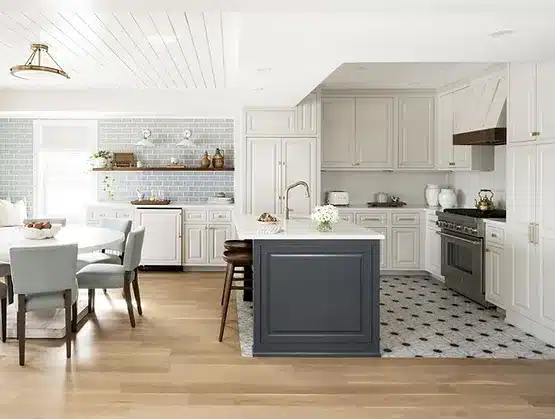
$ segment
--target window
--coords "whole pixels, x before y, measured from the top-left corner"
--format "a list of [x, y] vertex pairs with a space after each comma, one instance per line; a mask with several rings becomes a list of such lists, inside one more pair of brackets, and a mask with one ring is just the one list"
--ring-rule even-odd
[[34, 127], [35, 145], [34, 150], [35, 170], [34, 189], [35, 187], [33, 216], [66, 217], [69, 223], [85, 224], [86, 219], [86, 205], [96, 198], [95, 185], [95, 176], [88, 171], [88, 164], [87, 160], [97, 147], [97, 126], [96, 121], [73, 121], [48, 120], [44, 121], [35, 121]]

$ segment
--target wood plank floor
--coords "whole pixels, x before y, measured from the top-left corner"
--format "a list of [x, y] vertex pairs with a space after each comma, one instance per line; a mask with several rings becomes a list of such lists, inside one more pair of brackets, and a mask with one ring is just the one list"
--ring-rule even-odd
[[120, 291], [111, 291], [108, 299], [100, 292], [97, 297], [97, 316], [83, 326], [77, 335], [71, 361], [66, 360], [62, 341], [29, 340], [27, 347], [27, 366], [18, 367], [16, 340], [0, 345], [0, 418], [36, 419], [97, 418], [217, 418], [268, 419], [387, 418], [410, 419], [456, 418], [551, 419], [555, 417], [555, 361], [444, 359], [401, 359], [241, 358], [239, 349], [235, 310], [231, 310], [229, 324], [223, 344], [217, 341], [222, 273], [142, 273], [141, 282], [145, 316], [138, 318], [136, 330], [131, 329]]

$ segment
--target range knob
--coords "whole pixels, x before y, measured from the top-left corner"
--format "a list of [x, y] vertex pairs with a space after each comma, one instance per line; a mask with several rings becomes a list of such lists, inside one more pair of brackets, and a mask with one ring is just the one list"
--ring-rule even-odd
[[471, 232], [471, 228], [470, 228], [466, 226], [463, 227], [463, 232], [465, 233], [469, 233]]
[[477, 234], [478, 232], [477, 228], [472, 228], [471, 231], [472, 234]]
[[456, 230], [462, 230], [463, 227], [461, 225], [457, 225], [455, 226]]

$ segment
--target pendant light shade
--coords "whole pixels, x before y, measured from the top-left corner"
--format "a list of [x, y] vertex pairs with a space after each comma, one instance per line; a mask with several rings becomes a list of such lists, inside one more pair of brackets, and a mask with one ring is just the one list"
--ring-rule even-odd
[[151, 135], [151, 131], [148, 129], [144, 129], [142, 132], [143, 138], [136, 143], [136, 146], [145, 147], [154, 147], [154, 144], [150, 141], [148, 139]]
[[190, 140], [190, 138], [192, 135], [192, 131], [188, 129], [184, 131], [183, 135], [184, 139], [175, 145], [180, 146], [187, 147], [194, 146], [194, 144], [192, 140]]
[[[17, 65], [10, 68], [10, 72], [13, 76], [21, 79], [36, 80], [53, 79], [61, 76], [70, 79], [68, 75], [48, 52], [48, 46], [44, 44], [31, 44], [31, 54], [27, 60], [23, 65]], [[53, 66], [49, 65], [48, 60], [52, 62]]]

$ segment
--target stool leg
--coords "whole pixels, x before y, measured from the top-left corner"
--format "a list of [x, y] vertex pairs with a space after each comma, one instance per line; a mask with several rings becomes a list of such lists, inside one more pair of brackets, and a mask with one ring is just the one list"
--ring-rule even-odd
[[249, 287], [252, 289], [247, 289], [243, 291], [243, 301], [248, 302], [252, 302], [253, 300], [252, 287], [253, 287], [252, 273], [252, 267], [250, 266], [245, 266], [244, 269], [244, 285], [245, 287]]
[[225, 283], [225, 287], [224, 300], [222, 310], [221, 322], [219, 336], [219, 342], [222, 342], [223, 338], [228, 309], [231, 291], [233, 280], [233, 273], [235, 268], [233, 263], [229, 263], [230, 266], [227, 272]]
[[[230, 269], [231, 269], [231, 265], [228, 263], [226, 266], [226, 268], [224, 280], [224, 284], [222, 289], [221, 302], [221, 306], [223, 306], [225, 294], [226, 287]], [[231, 276], [233, 276], [233, 272], [232, 271]]]

